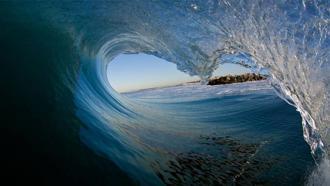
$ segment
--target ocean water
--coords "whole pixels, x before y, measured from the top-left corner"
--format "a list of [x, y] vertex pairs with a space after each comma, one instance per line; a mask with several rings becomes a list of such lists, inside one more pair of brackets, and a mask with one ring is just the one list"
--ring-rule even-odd
[[[146, 163], [150, 165], [151, 171], [156, 173], [162, 184], [171, 185], [301, 185], [306, 183], [314, 164], [309, 147], [302, 137], [301, 118], [297, 110], [278, 97], [267, 81], [211, 86], [196, 84], [189, 84], [172, 87], [143, 90], [124, 94], [127, 98], [155, 104], [157, 109], [161, 108], [162, 112], [158, 117], [159, 121], [153, 125], [161, 125], [152, 132], [144, 132], [144, 137], [155, 152], [156, 159], [152, 156], [145, 159]], [[168, 123], [164, 124], [165, 119]]]
[[[311, 1], [275, 0], [266, 1], [232, 0], [194, 0], [174, 1], [164, 0], [96, 1], [92, 0], [78, 1], [33, 1], [5, 0], [0, 2], [0, 42], [1, 66], [0, 71], [1, 125], [1, 163], [2, 181], [14, 184], [51, 185], [151, 185], [191, 183], [212, 183], [269, 185], [329, 185], [330, 114], [330, 65], [329, 61], [330, 38], [329, 34], [330, 0]], [[158, 89], [126, 94], [120, 94], [112, 89], [107, 77], [107, 66], [118, 54], [143, 53], [157, 56], [177, 65], [178, 70], [201, 78], [205, 83], [219, 64], [230, 63], [242, 65], [257, 73], [265, 73], [269, 75], [268, 83], [232, 85], [225, 88], [190, 85], [165, 89]]]

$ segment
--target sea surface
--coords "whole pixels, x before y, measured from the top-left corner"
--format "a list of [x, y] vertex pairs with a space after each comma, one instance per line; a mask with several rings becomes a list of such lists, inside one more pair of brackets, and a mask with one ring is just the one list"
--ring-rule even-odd
[[298, 112], [294, 108], [278, 97], [266, 81], [234, 84], [210, 86], [197, 84], [189, 84], [170, 87], [145, 90], [123, 94], [129, 98], [155, 104], [162, 108], [162, 117], [167, 117], [169, 123], [165, 125], [166, 131], [172, 131], [169, 136], [166, 132], [154, 136], [161, 145], [157, 146], [159, 156], [163, 156], [159, 161], [145, 161], [151, 165], [151, 168], [166, 185], [223, 185], [301, 185], [305, 183], [309, 172], [314, 164], [309, 147], [303, 138], [302, 133], [301, 118]]

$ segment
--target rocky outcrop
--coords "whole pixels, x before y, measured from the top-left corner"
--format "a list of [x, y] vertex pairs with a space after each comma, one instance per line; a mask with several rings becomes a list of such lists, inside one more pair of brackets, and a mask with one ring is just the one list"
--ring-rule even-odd
[[267, 78], [264, 76], [259, 74], [251, 73], [246, 73], [246, 74], [231, 76], [233, 75], [229, 75], [220, 77], [216, 77], [209, 80], [208, 85], [213, 85], [226, 84], [237, 83], [249, 81], [255, 81], [264, 80]]

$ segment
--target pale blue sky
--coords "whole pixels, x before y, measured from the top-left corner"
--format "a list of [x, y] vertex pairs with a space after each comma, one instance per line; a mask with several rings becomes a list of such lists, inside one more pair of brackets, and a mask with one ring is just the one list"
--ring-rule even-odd
[[[108, 69], [108, 78], [110, 83], [114, 89], [120, 92], [124, 92], [148, 88], [166, 86], [173, 85], [196, 80], [200, 79], [196, 76], [192, 77], [187, 74], [177, 70], [176, 65], [167, 61], [151, 55], [143, 54], [120, 54], [109, 64]], [[241, 66], [232, 64], [219, 65], [221, 66], [214, 72], [213, 76], [218, 76], [230, 74], [240, 74], [250, 72], [250, 70]]]

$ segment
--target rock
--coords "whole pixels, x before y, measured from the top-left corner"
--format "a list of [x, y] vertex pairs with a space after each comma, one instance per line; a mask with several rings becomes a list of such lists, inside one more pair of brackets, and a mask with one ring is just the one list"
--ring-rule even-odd
[[264, 76], [259, 74], [251, 73], [245, 73], [247, 74], [238, 75], [234, 76], [230, 75], [220, 77], [216, 77], [209, 80], [208, 85], [212, 85], [227, 84], [243, 82], [250, 81], [255, 81], [264, 80], [267, 78]]

